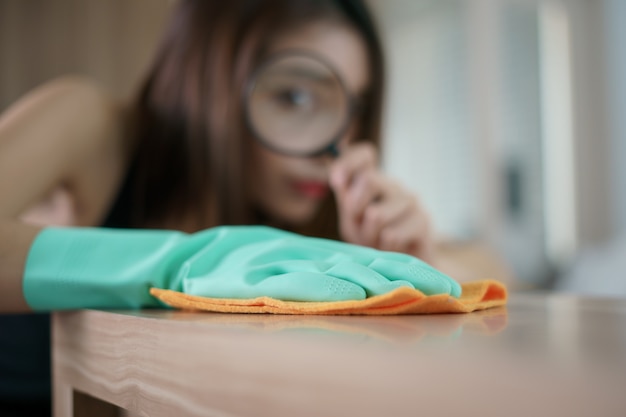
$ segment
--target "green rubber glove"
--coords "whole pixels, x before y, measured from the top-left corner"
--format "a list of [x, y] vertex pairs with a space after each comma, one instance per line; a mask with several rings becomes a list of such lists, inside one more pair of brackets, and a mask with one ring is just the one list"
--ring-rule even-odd
[[151, 287], [180, 291], [193, 295], [217, 298], [251, 298], [262, 296], [294, 301], [332, 301], [355, 300], [386, 293], [400, 286], [414, 287], [428, 295], [442, 293], [459, 297], [461, 289], [455, 281], [414, 257], [323, 239], [312, 238], [262, 226], [222, 226], [192, 234], [170, 231], [108, 229], [102, 228], [48, 228], [40, 232], [29, 251], [24, 275], [24, 294], [29, 305], [35, 310], [53, 310], [83, 308], [141, 308], [161, 305], [148, 293]]

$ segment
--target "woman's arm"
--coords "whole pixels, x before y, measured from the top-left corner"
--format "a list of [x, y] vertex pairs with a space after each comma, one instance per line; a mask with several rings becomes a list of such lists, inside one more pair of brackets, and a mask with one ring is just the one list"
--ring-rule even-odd
[[19, 101], [0, 117], [0, 312], [28, 311], [22, 295], [22, 277], [26, 258], [32, 241], [41, 228], [20, 221], [20, 217], [28, 210], [60, 187], [69, 190], [75, 210], [73, 222], [77, 225], [97, 225], [106, 213], [121, 180], [130, 150], [124, 140], [124, 123], [120, 109], [93, 84], [82, 78], [68, 77], [47, 84], [35, 90]]

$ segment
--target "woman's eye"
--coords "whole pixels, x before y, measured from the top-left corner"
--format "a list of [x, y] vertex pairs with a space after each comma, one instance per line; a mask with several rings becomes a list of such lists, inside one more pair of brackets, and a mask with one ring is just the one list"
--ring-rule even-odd
[[304, 90], [298, 89], [286, 89], [276, 93], [275, 97], [279, 104], [285, 107], [292, 108], [299, 108], [304, 109], [312, 107], [314, 103], [314, 99], [313, 95], [309, 92]]

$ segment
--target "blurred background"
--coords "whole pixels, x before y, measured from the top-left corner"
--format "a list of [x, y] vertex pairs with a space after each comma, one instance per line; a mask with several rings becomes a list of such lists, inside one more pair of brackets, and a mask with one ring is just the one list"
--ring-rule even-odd
[[[464, 240], [482, 239], [491, 244], [509, 263], [524, 287], [626, 296], [626, 163], [626, 76], [626, 0], [369, 0], [382, 30], [388, 61], [388, 97], [385, 130], [384, 169], [413, 189], [432, 213], [438, 230], [451, 239]], [[172, 0], [0, 0], [0, 112], [37, 84], [67, 73], [84, 74], [97, 79], [119, 98], [131, 98], [149, 62], [171, 5]]]

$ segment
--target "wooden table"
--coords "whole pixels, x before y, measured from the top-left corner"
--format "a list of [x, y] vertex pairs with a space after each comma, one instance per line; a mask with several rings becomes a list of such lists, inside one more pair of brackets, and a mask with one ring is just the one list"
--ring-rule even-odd
[[513, 295], [508, 307], [465, 315], [353, 317], [234, 315], [155, 310], [132, 312], [79, 311], [54, 314], [53, 322], [54, 416], [284, 416], [544, 416], [626, 416], [626, 300], [577, 298], [563, 295]]

